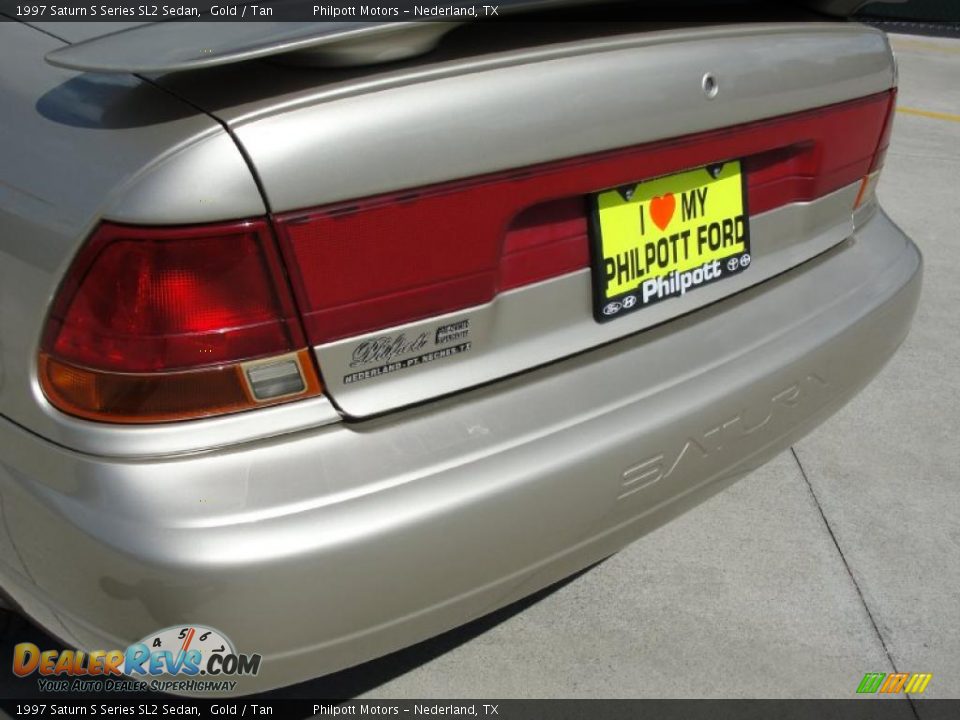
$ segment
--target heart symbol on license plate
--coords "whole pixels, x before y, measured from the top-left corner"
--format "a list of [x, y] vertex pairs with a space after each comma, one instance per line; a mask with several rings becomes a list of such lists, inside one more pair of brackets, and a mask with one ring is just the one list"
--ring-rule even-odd
[[676, 202], [674, 194], [670, 193], [653, 197], [650, 202], [649, 207], [650, 216], [653, 221], [661, 230], [665, 230], [669, 224], [675, 212]]

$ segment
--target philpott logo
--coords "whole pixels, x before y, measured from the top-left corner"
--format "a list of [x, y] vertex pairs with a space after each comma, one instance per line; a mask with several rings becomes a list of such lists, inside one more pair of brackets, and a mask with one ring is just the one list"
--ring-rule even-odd
[[40, 691], [116, 691], [149, 690], [167, 692], [192, 692], [233, 690], [237, 684], [235, 677], [258, 675], [262, 659], [262, 655], [238, 653], [227, 636], [212, 628], [196, 625], [170, 627], [150, 635], [122, 650], [75, 651], [67, 649], [42, 651], [34, 643], [20, 643], [14, 647], [13, 671], [19, 678], [38, 674]]

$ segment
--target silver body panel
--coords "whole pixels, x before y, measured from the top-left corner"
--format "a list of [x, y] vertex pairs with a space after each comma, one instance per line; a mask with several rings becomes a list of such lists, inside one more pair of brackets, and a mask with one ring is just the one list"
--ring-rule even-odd
[[[258, 170], [272, 212], [282, 212], [661, 140], [831, 104], [887, 90], [894, 85], [894, 67], [886, 37], [880, 31], [858, 25], [794, 23], [665, 30], [519, 51], [374, 75], [259, 101], [216, 110], [217, 116], [229, 123]], [[707, 71], [715, 74], [721, 87], [716, 99], [706, 99], [700, 81]]]
[[47, 53], [46, 60], [59, 67], [95, 72], [118, 73], [171, 72], [193, 70], [245, 61], [257, 58], [294, 53], [301, 62], [331, 65], [351, 65], [393, 61], [418, 55], [431, 49], [451, 27], [452, 23], [434, 22], [429, 23], [356, 21], [322, 22], [230, 22], [206, 23], [169, 21], [141, 25], [84, 41]]
[[[0, 586], [20, 608], [65, 641], [87, 649], [121, 647], [169, 624], [187, 621], [218, 627], [243, 651], [264, 654], [263, 672], [239, 685], [238, 692], [265, 690], [361, 662], [475, 618], [593, 563], [739, 478], [818, 424], [868, 382], [904, 338], [917, 303], [923, 265], [917, 250], [872, 201], [851, 218], [854, 185], [812, 203], [790, 205], [753, 218], [755, 274], [601, 327], [590, 321], [588, 283], [584, 271], [527, 287], [467, 312], [480, 343], [475, 357], [364, 387], [330, 387], [346, 415], [380, 417], [350, 420], [325, 398], [203, 421], [132, 428], [71, 419], [50, 406], [37, 385], [36, 360], [44, 318], [70, 262], [98, 221], [177, 224], [244, 218], [541, 162], [774, 116], [884, 91], [895, 83], [892, 58], [883, 35], [858, 26], [796, 25], [670, 29], [356, 71], [312, 71], [241, 66], [149, 78], [69, 72], [43, 62], [58, 41], [24, 25], [0, 22], [0, 48], [18, 58], [18, 72], [0, 76], [0, 132], [26, 141], [0, 144], [0, 525]], [[318, 348], [325, 373], [348, 361], [347, 343]], [[718, 74], [721, 94], [708, 102], [698, 84], [707, 69]], [[645, 92], [658, 98], [656, 119], [638, 97]]]
[[241, 680], [236, 692], [255, 692], [342, 668], [406, 645], [503, 606], [606, 556], [747, 473], [818, 424], [860, 389], [895, 351], [908, 329], [920, 289], [921, 259], [914, 245], [881, 213], [876, 213], [845, 242], [792, 271], [671, 323], [518, 377], [380, 419], [306, 431], [273, 441], [164, 461], [110, 461], [67, 451], [0, 419], [0, 496], [2, 503], [0, 582], [18, 605], [66, 641], [85, 648], [121, 647], [160, 627], [186, 621], [207, 623], [227, 633], [240, 651], [264, 653], [261, 675]]

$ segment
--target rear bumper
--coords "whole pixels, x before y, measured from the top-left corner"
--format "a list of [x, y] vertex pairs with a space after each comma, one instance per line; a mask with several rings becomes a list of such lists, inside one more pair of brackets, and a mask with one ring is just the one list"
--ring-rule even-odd
[[246, 693], [289, 684], [370, 659], [482, 615], [595, 562], [731, 483], [816, 426], [863, 387], [888, 360], [908, 331], [920, 291], [922, 262], [917, 248], [880, 211], [843, 244], [806, 264], [750, 290], [654, 329], [509, 380], [371, 421], [320, 428], [228, 450], [157, 460], [104, 459], [69, 452], [0, 419], [0, 584], [27, 613], [64, 640], [88, 648], [121, 648], [157, 629], [180, 623], [208, 624], [228, 634], [240, 652], [263, 654], [261, 674], [241, 680], [236, 691]]

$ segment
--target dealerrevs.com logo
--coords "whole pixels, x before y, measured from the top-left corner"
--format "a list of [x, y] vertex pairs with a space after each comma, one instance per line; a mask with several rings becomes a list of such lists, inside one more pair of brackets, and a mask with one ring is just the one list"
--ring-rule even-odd
[[221, 632], [205, 626], [194, 625], [170, 627], [150, 635], [122, 650], [101, 650], [89, 652], [70, 650], [43, 650], [31, 643], [20, 643], [14, 647], [13, 671], [19, 678], [38, 674], [38, 690], [48, 692], [122, 692], [137, 691], [182, 692], [233, 691], [237, 684], [236, 677], [258, 675], [262, 659], [261, 654], [238, 654], [231, 641]]

